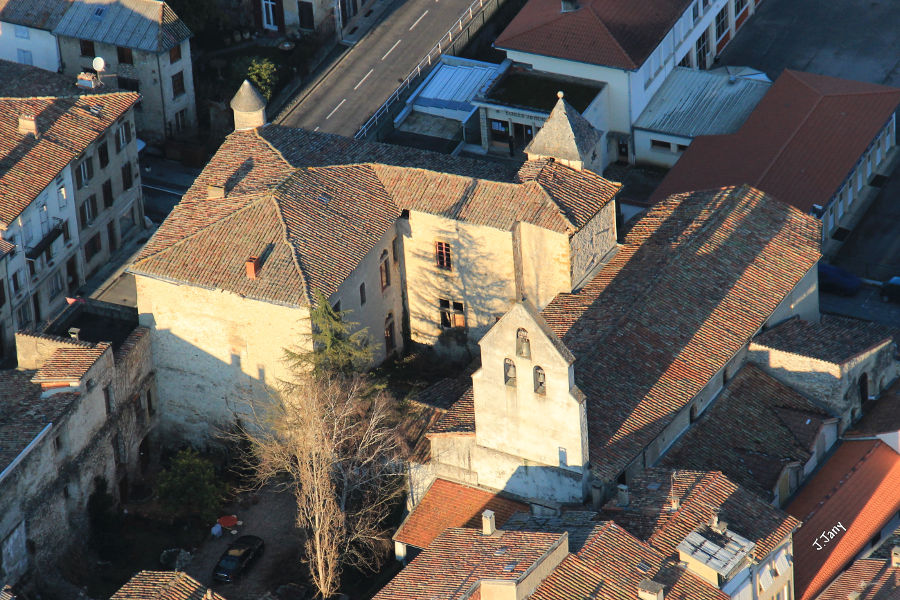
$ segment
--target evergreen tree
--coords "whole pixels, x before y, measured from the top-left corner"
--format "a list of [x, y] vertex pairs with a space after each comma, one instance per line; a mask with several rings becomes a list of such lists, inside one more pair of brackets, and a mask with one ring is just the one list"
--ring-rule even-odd
[[286, 349], [285, 353], [288, 363], [295, 374], [302, 377], [311, 374], [315, 377], [332, 376], [348, 376], [363, 372], [370, 364], [374, 354], [368, 343], [366, 330], [352, 331], [357, 324], [343, 319], [345, 312], [335, 310], [321, 292], [316, 292], [314, 304], [310, 310], [312, 349]]

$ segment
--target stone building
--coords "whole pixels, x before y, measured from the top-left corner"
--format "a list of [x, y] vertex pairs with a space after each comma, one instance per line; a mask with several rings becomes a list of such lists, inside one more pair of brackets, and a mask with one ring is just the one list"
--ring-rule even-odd
[[283, 348], [310, 343], [308, 311], [318, 292], [367, 332], [378, 363], [412, 341], [431, 344], [448, 337], [473, 343], [520, 298], [544, 306], [560, 292], [576, 289], [615, 245], [615, 210], [613, 199], [620, 187], [591, 172], [570, 167], [547, 157], [529, 162], [514, 173], [500, 166], [410, 149], [265, 124], [264, 110], [246, 83], [234, 100], [238, 130], [229, 137], [130, 268], [136, 277], [141, 322], [151, 328], [167, 428], [196, 441], [210, 436], [210, 424], [226, 425], [248, 410], [247, 400], [287, 374], [282, 358]]
[[74, 296], [84, 280], [108, 261], [110, 254], [126, 237], [135, 235], [144, 228], [136, 144], [133, 132], [133, 111], [139, 96], [133, 92], [71, 95], [74, 88], [71, 78], [42, 72], [38, 68], [1, 62], [0, 74], [16, 76], [19, 82], [12, 97], [0, 97], [0, 136], [4, 141], [0, 153], [3, 168], [0, 177], [0, 238], [14, 247], [7, 253], [5, 286], [11, 313], [2, 323], [0, 339], [6, 353], [12, 355], [12, 332], [49, 320], [65, 305], [65, 296]]
[[749, 348], [748, 359], [774, 377], [822, 405], [840, 418], [840, 431], [844, 432], [850, 424], [875, 407], [877, 400], [900, 376], [900, 362], [897, 349], [896, 332], [879, 324], [824, 314], [820, 321], [799, 319], [789, 320], [763, 332], [754, 339]]
[[0, 462], [0, 584], [17, 582], [30, 571], [41, 574], [41, 582], [50, 581], [60, 555], [86, 531], [86, 504], [100, 476], [108, 482], [112, 494], [121, 501], [127, 500], [129, 486], [147, 469], [154, 450], [150, 439], [156, 420], [156, 389], [151, 365], [149, 330], [138, 326], [134, 310], [96, 301], [73, 303], [42, 331], [17, 333], [19, 369], [0, 372]]
[[104, 59], [106, 67], [99, 80], [107, 88], [139, 92], [142, 96], [135, 114], [138, 135], [151, 144], [158, 145], [171, 138], [190, 135], [196, 131], [197, 119], [190, 41], [191, 32], [166, 3], [156, 0], [74, 0], [53, 31], [58, 40], [62, 72], [75, 76], [82, 72], [93, 73], [92, 60], [98, 56]]
[[481, 338], [481, 367], [471, 377], [472, 385], [430, 430], [431, 461], [415, 472], [411, 486], [421, 491], [435, 475], [516, 494], [544, 506], [585, 500], [593, 487], [603, 497], [659, 460], [669, 447], [717, 397], [725, 384], [745, 365], [748, 346], [758, 331], [796, 315], [813, 321], [818, 318], [817, 270], [819, 229], [815, 219], [752, 188], [741, 187], [675, 196], [658, 205], [636, 224], [622, 244], [582, 289], [560, 294], [542, 310], [526, 301], [516, 305]]
[[719, 589], [735, 600], [782, 600], [794, 597], [794, 539], [801, 522], [739, 486], [718, 471], [648, 469], [629, 484], [618, 486], [617, 497], [604, 505], [604, 515], [662, 554], [665, 559], [683, 564], [687, 570]]

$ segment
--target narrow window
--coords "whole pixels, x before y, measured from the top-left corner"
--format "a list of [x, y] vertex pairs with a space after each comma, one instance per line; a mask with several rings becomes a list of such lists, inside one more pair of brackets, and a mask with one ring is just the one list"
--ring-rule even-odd
[[88, 57], [95, 57], [96, 55], [94, 47], [94, 42], [89, 40], [80, 40], [80, 52], [81, 56]]
[[108, 416], [112, 414], [114, 407], [111, 386], [106, 386], [103, 391], [105, 404], [106, 414]]
[[180, 60], [182, 58], [181, 45], [179, 44], [170, 49], [169, 54], [170, 59], [170, 63], [173, 64]]
[[62, 445], [61, 436], [57, 435], [54, 439], [54, 448], [57, 452], [61, 451], [62, 447]]
[[133, 64], [133, 54], [131, 48], [121, 47], [117, 47], [117, 56], [119, 64], [126, 64], [130, 65]]
[[359, 288], [360, 304], [361, 306], [365, 305], [366, 301], [366, 295], [365, 284], [364, 282], [360, 284]]
[[100, 168], [104, 168], [108, 165], [109, 161], [109, 155], [107, 142], [105, 138], [98, 143], [98, 150], [99, 164]]
[[179, 72], [172, 76], [171, 81], [172, 81], [173, 97], [177, 97], [185, 93], [184, 76], [183, 72]]
[[392, 242], [392, 246], [393, 262], [397, 263], [399, 260], [400, 251], [399, 244], [399, 237], [395, 237]]
[[102, 186], [102, 190], [104, 205], [107, 209], [112, 207], [114, 203], [111, 180], [107, 180]]
[[152, 417], [155, 413], [155, 409], [151, 391], [149, 389], [147, 390], [146, 399], [148, 416]]
[[516, 368], [515, 364], [512, 359], [506, 358], [508, 359], [504, 359], [504, 382], [507, 386], [514, 387], [516, 386]]
[[390, 285], [390, 268], [388, 260], [385, 259], [381, 261], [380, 272], [381, 287], [383, 292]]
[[122, 178], [123, 190], [127, 190], [131, 188], [133, 183], [133, 179], [131, 163], [127, 162], [123, 164], [121, 170], [122, 174]]
[[453, 311], [452, 318], [453, 326], [460, 328], [465, 328], [466, 324], [464, 306], [462, 302], [453, 302], [452, 305]]
[[452, 268], [451, 256], [449, 243], [439, 241], [435, 243], [435, 256], [436, 264], [440, 269], [451, 270]]
[[516, 346], [516, 353], [518, 357], [529, 358], [531, 357], [530, 350], [530, 343], [527, 331], [523, 328], [519, 328], [517, 331]]
[[546, 394], [546, 381], [545, 374], [544, 370], [540, 367], [536, 365], [533, 372], [534, 384], [534, 392], [541, 395]]
[[396, 346], [394, 328], [394, 323], [392, 313], [388, 313], [385, 323], [385, 328], [384, 332], [385, 338], [385, 345], [386, 351], [389, 355], [394, 350]]

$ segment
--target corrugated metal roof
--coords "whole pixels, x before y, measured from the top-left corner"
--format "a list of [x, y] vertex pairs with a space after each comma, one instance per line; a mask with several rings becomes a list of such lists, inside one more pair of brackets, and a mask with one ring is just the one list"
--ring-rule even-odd
[[484, 87], [495, 79], [502, 70], [499, 65], [475, 61], [452, 58], [447, 60], [443, 57], [441, 62], [432, 74], [415, 100], [415, 105], [470, 111], [476, 107], [470, 103], [472, 98]]
[[191, 32], [166, 3], [155, 0], [75, 0], [53, 31], [55, 35], [82, 39], [156, 53], [166, 51], [191, 36]]
[[738, 77], [732, 83], [728, 74], [696, 70], [678, 66], [667, 78], [635, 123], [635, 128], [688, 137], [734, 133], [744, 122], [768, 90], [771, 83]]
[[49, 31], [54, 28], [67, 9], [71, 0], [0, 0], [0, 21]]

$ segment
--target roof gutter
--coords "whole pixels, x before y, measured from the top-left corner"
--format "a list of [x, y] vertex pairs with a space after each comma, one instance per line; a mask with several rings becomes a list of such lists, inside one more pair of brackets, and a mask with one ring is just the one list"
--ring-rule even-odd
[[53, 423], [48, 423], [38, 434], [18, 455], [0, 474], [0, 482], [2, 482], [26, 457], [30, 452], [47, 434], [53, 426]]

